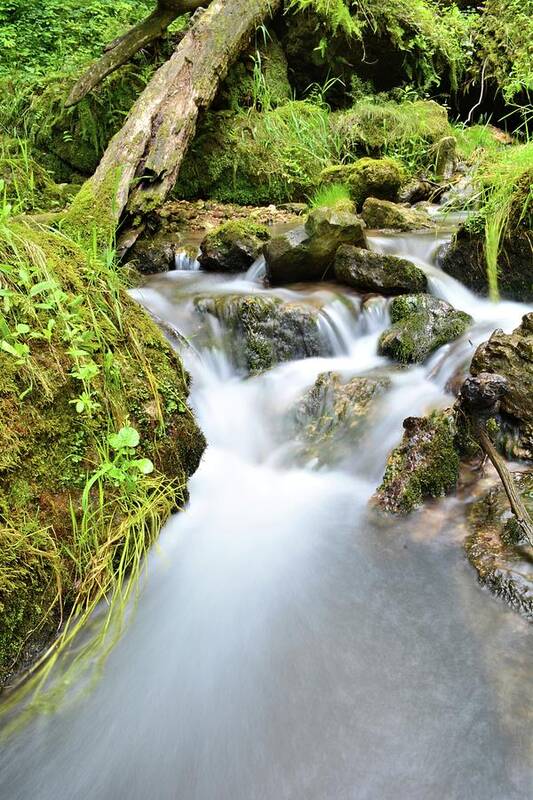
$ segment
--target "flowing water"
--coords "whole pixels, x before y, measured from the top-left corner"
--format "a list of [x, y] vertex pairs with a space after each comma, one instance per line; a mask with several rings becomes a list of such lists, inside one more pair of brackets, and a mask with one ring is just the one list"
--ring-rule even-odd
[[[259, 259], [247, 275], [229, 278], [201, 273], [192, 258], [177, 260], [182, 269], [152, 279], [133, 295], [155, 315], [173, 341], [175, 330], [191, 340], [183, 352], [193, 379], [191, 402], [210, 445], [191, 484], [189, 508], [169, 521], [149, 559], [147, 577], [133, 621], [106, 663], [101, 681], [86, 699], [31, 722], [4, 746], [0, 762], [0, 795], [3, 800], [384, 800], [509, 800], [532, 796], [531, 718], [528, 714], [528, 631], [526, 623], [479, 587], [462, 551], [465, 497], [437, 501], [405, 520], [376, 518], [367, 503], [381, 478], [388, 451], [401, 438], [403, 418], [451, 403], [445, 387], [493, 328], [514, 329], [527, 309], [514, 303], [491, 304], [476, 298], [435, 266], [436, 251], [445, 239], [429, 235], [370, 236], [372, 248], [407, 256], [429, 273], [431, 291], [471, 314], [475, 323], [464, 338], [439, 350], [425, 365], [400, 371], [376, 353], [377, 340], [388, 321], [387, 301], [376, 297], [366, 301], [354, 293], [327, 284], [266, 291], [260, 280], [265, 267]], [[248, 380], [236, 366], [219, 323], [199, 323], [192, 301], [199, 294], [263, 293], [320, 307], [320, 329], [330, 356], [285, 363]], [[388, 372], [393, 382], [351, 456], [318, 467], [297, 457], [287, 421], [297, 400], [321, 372], [332, 369], [346, 376]]]

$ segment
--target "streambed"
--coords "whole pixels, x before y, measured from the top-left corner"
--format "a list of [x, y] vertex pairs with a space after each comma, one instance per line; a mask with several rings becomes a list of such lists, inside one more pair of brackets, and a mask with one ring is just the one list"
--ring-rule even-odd
[[[169, 328], [190, 339], [182, 352], [193, 379], [191, 401], [209, 445], [200, 468], [190, 483], [190, 507], [169, 521], [149, 559], [147, 579], [130, 626], [106, 662], [102, 679], [88, 698], [32, 721], [4, 746], [0, 761], [0, 795], [7, 800], [88, 798], [92, 800], [393, 800], [512, 800], [530, 795], [533, 753], [528, 703], [528, 657], [531, 643], [527, 623], [479, 588], [462, 549], [465, 504], [469, 494], [436, 502], [406, 519], [375, 517], [367, 504], [382, 476], [387, 454], [401, 436], [403, 418], [448, 405], [447, 382], [494, 328], [514, 329], [527, 309], [516, 303], [491, 304], [476, 297], [435, 266], [436, 251], [448, 234], [370, 236], [372, 248], [408, 257], [428, 272], [430, 291], [471, 315], [475, 323], [463, 338], [438, 350], [424, 365], [400, 370], [377, 354], [377, 339], [388, 323], [387, 301], [377, 298], [363, 304], [359, 295], [332, 285], [303, 285], [275, 291], [262, 288], [260, 262], [246, 276], [226, 277], [198, 273], [190, 259], [180, 260], [182, 269], [152, 278], [133, 295]], [[193, 305], [197, 295], [265, 293], [320, 308], [320, 331], [329, 346], [329, 356], [287, 362], [247, 379], [213, 321], [199, 329]], [[327, 369], [344, 375], [386, 374], [392, 381], [351, 456], [323, 465], [297, 459], [286, 421], [299, 397]]]

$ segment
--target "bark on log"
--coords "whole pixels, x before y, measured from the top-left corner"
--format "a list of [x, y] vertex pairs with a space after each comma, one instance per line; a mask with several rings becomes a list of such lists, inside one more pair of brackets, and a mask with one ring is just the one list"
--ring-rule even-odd
[[73, 87], [65, 103], [65, 107], [70, 107], [76, 104], [99, 84], [103, 79], [130, 60], [134, 54], [161, 36], [172, 22], [180, 15], [208, 4], [210, 0], [159, 0], [155, 9], [149, 16], [107, 46], [103, 56], [92, 64]]
[[[248, 42], [253, 30], [280, 6], [281, 0], [213, 0], [181, 41], [171, 58], [158, 70], [132, 108], [122, 128], [110, 142], [95, 173], [81, 190], [80, 195], [93, 197], [97, 207], [99, 199], [109, 193], [110, 180], [114, 180], [111, 215], [117, 224], [125, 208], [130, 214], [143, 213], [161, 204], [175, 184], [184, 155], [194, 136], [199, 112], [210, 105], [229, 68]], [[72, 210], [77, 207], [76, 197]]]

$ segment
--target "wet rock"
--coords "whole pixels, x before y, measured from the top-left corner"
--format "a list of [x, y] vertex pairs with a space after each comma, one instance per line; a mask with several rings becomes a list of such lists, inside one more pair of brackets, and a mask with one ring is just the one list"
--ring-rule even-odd
[[408, 417], [404, 422], [405, 432], [401, 443], [389, 456], [383, 480], [374, 497], [374, 503], [380, 508], [388, 512], [399, 513], [407, 513], [423, 503], [426, 498], [436, 498], [450, 493], [457, 485], [459, 470], [459, 458], [455, 445], [456, 429], [452, 412], [448, 410], [433, 413], [426, 417]]
[[463, 209], [476, 193], [476, 189], [473, 182], [471, 175], [465, 175], [461, 177], [442, 194], [440, 198], [440, 202], [441, 206], [446, 206], [449, 210], [458, 209]]
[[386, 377], [356, 377], [344, 383], [339, 374], [331, 372], [320, 373], [312, 388], [305, 394], [295, 410], [295, 420], [299, 440], [302, 446], [301, 453], [307, 460], [312, 458], [321, 463], [332, 463], [346, 457], [353, 449], [355, 443], [363, 433], [376, 401], [390, 385], [390, 379]]
[[350, 213], [329, 208], [319, 208], [309, 214], [306, 224], [273, 237], [265, 246], [264, 253], [266, 261], [267, 277], [272, 284], [281, 284], [300, 281], [313, 281], [325, 279], [333, 274], [333, 263], [336, 251], [341, 244], [348, 243], [365, 247], [364, 224], [358, 217]]
[[435, 146], [435, 172], [438, 177], [445, 180], [449, 180], [454, 173], [456, 162], [456, 147], [457, 143], [455, 137], [451, 136], [445, 136], [438, 141]]
[[129, 252], [128, 258], [133, 263], [137, 270], [143, 274], [153, 274], [165, 272], [174, 269], [175, 263], [175, 254], [178, 246], [178, 242], [167, 236], [155, 236], [151, 237], [144, 237], [138, 240]]
[[233, 272], [246, 271], [256, 259], [260, 253], [265, 243], [270, 237], [269, 229], [264, 226], [248, 220], [239, 220], [225, 223], [206, 235], [200, 246], [201, 253], [198, 259], [202, 269], [210, 271]]
[[264, 295], [221, 295], [223, 296], [196, 298], [195, 305], [197, 312], [203, 315], [208, 314], [222, 322], [224, 343], [237, 367], [251, 373], [264, 371], [281, 362], [309, 357], [330, 355], [330, 347], [320, 333], [318, 321], [319, 313], [317, 309], [300, 303], [285, 303], [280, 298]]
[[499, 330], [495, 331], [488, 341], [479, 346], [474, 355], [471, 366], [472, 375], [478, 376], [482, 373], [496, 373], [504, 377], [507, 383], [507, 391], [500, 401], [500, 411], [515, 432], [515, 436], [510, 436], [506, 442], [506, 450], [515, 458], [533, 460], [533, 312], [523, 316], [522, 324], [512, 333], [506, 334]]
[[471, 317], [464, 312], [455, 310], [450, 304], [427, 294], [403, 295], [393, 299], [390, 306], [391, 327], [382, 334], [379, 341], [379, 353], [404, 364], [422, 362], [437, 348], [456, 339], [465, 333], [472, 321]]
[[338, 183], [343, 184], [349, 188], [351, 197], [360, 208], [367, 197], [373, 197], [393, 201], [397, 200], [399, 191], [404, 179], [404, 172], [401, 164], [391, 158], [384, 157], [379, 159], [367, 158], [361, 158], [354, 164], [334, 166], [326, 168], [319, 177], [319, 182], [324, 185]]
[[407, 203], [411, 205], [424, 201], [430, 201], [437, 190], [436, 185], [424, 180], [419, 180], [415, 179], [407, 183], [402, 189], [398, 197], [399, 201], [403, 203]]
[[[497, 485], [477, 501], [472, 507], [468, 520], [470, 533], [465, 544], [466, 553], [470, 562], [477, 572], [481, 583], [497, 596], [527, 618], [533, 621], [533, 549], [521, 540], [521, 532], [510, 510], [507, 497], [502, 486]], [[514, 473], [514, 479], [522, 499], [530, 515], [533, 515], [533, 473]]]
[[[486, 266], [484, 233], [466, 226], [461, 226], [449, 246], [443, 249], [439, 262], [441, 269], [478, 294], [486, 296], [488, 292], [487, 264]], [[526, 230], [515, 230], [512, 235], [503, 238], [498, 259], [498, 285], [501, 297], [524, 302], [533, 302], [532, 233]]]
[[365, 200], [363, 207], [362, 214], [363, 219], [369, 228], [374, 229], [390, 229], [394, 230], [407, 231], [430, 227], [432, 225], [426, 213], [415, 209], [405, 207], [385, 200], [381, 200], [374, 197], [370, 197]]
[[416, 293], [427, 291], [427, 279], [425, 273], [411, 262], [405, 259], [390, 255], [385, 255], [349, 245], [341, 245], [337, 251], [334, 262], [336, 279], [342, 283], [362, 291], [386, 294]]

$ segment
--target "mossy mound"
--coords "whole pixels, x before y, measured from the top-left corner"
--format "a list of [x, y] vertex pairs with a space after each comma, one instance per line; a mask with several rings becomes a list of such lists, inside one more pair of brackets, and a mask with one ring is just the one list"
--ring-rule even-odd
[[459, 458], [455, 445], [456, 430], [452, 414], [448, 411], [434, 412], [429, 416], [420, 418], [410, 417], [403, 422], [405, 431], [401, 444], [393, 450], [388, 459], [382, 483], [376, 492], [375, 499], [377, 506], [388, 512], [397, 513], [407, 513], [423, 503], [426, 498], [443, 496], [451, 492], [457, 484], [459, 469]]
[[225, 296], [196, 298], [195, 305], [199, 314], [211, 314], [223, 324], [227, 349], [237, 367], [248, 373], [257, 373], [269, 369], [279, 363], [308, 357], [325, 356], [330, 354], [329, 346], [320, 333], [317, 309], [300, 303], [287, 303], [276, 297], [265, 295], [229, 295]]
[[[57, 628], [60, 615], [75, 606], [79, 615], [105, 592], [112, 591], [114, 572], [124, 557], [126, 566], [134, 567], [133, 541], [138, 554], [156, 537], [158, 528], [170, 511], [183, 502], [187, 476], [197, 468], [205, 443], [186, 404], [189, 382], [180, 360], [149, 317], [127, 295], [114, 266], [57, 232], [15, 222], [3, 227], [0, 242], [2, 269], [0, 280], [9, 304], [1, 323], [0, 358], [0, 602], [4, 610], [0, 624], [0, 683], [22, 662], [39, 636], [45, 641]], [[140, 455], [154, 464], [151, 474], [144, 476], [138, 470], [148, 468], [148, 461], [134, 461], [135, 444], [126, 452], [114, 452], [108, 438], [124, 427], [134, 429]]]
[[212, 271], [237, 272], [247, 270], [259, 255], [264, 244], [270, 237], [269, 228], [249, 220], [238, 220], [225, 223], [209, 233], [203, 240], [200, 246], [201, 253], [198, 259], [202, 269]]
[[[490, 591], [528, 619], [533, 621], [533, 550], [520, 536], [518, 525], [510, 510], [508, 500], [503, 487], [497, 485], [474, 503], [468, 517], [469, 535], [464, 545], [469, 561], [476, 570], [481, 584], [486, 586]], [[533, 473], [514, 473], [513, 477], [523, 502], [530, 515], [533, 516]]]
[[381, 335], [379, 342], [379, 352], [403, 364], [423, 362], [435, 349], [458, 338], [465, 333], [472, 321], [471, 317], [464, 312], [455, 310], [451, 305], [430, 295], [419, 294], [417, 295], [402, 295], [393, 299], [390, 305], [390, 314], [392, 326]]
[[401, 164], [392, 158], [382, 158], [378, 159], [366, 158], [361, 158], [356, 163], [329, 167], [322, 171], [319, 181], [326, 186], [336, 182], [349, 187], [351, 197], [356, 204], [360, 208], [367, 197], [374, 197], [391, 201], [397, 200], [399, 191], [405, 178], [405, 174]]

